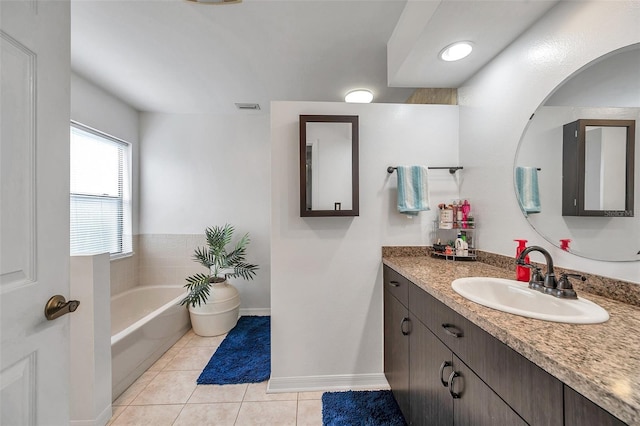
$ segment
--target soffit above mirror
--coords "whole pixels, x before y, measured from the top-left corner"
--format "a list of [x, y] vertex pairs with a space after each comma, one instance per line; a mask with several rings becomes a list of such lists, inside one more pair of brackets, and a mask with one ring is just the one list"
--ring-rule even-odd
[[[457, 88], [554, 6], [559, 2], [555, 0], [530, 1], [522, 0], [492, 2], [468, 0], [464, 1], [408, 1], [387, 44], [387, 66], [389, 87], [448, 87]], [[453, 64], [442, 61], [437, 55], [443, 48], [454, 42], [463, 40], [473, 42], [474, 52], [459, 63]]]

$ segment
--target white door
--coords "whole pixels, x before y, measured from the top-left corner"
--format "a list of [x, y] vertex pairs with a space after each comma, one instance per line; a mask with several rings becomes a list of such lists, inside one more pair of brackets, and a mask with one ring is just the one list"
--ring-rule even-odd
[[0, 424], [4, 426], [43, 425], [69, 425], [69, 314], [49, 322], [44, 315], [44, 307], [49, 297], [59, 294], [69, 299], [69, 150], [70, 6], [67, 0], [0, 0], [0, 183], [1, 187], [0, 210], [0, 399]]

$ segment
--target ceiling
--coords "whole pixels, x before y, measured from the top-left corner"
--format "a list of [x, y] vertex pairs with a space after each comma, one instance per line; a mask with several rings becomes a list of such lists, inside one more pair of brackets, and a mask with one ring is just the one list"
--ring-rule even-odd
[[[347, 90], [359, 87], [370, 88], [374, 93], [374, 102], [403, 103], [416, 88], [458, 87], [545, 13], [558, 0], [513, 0], [487, 1], [469, 0], [246, 0], [238, 4], [215, 5], [199, 4], [182, 0], [71, 0], [71, 52], [72, 70], [139, 110], [172, 113], [253, 113], [236, 110], [235, 103], [259, 103], [263, 111], [268, 110], [270, 101], [342, 101]], [[456, 63], [445, 63], [436, 56], [445, 45], [462, 39], [472, 41], [476, 48], [470, 57]]]

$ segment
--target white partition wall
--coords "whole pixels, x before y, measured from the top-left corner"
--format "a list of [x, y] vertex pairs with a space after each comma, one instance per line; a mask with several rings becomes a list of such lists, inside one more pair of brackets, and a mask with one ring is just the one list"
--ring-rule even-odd
[[[432, 210], [412, 219], [397, 212], [396, 174], [387, 174], [387, 166], [418, 164], [430, 166], [452, 166], [458, 164], [458, 108], [454, 106], [432, 105], [360, 104], [297, 102], [273, 102], [271, 108], [271, 294], [272, 336], [272, 371], [269, 389], [273, 391], [354, 388], [361, 386], [387, 386], [383, 372], [382, 341], [382, 284], [381, 245], [430, 245], [429, 235], [439, 202], [449, 202], [458, 197], [458, 185], [464, 177], [460, 172], [453, 176], [446, 170], [430, 170], [429, 185]], [[360, 217], [323, 217], [301, 218], [299, 214], [299, 114], [359, 115]]]
[[71, 426], [104, 426], [112, 416], [111, 401], [111, 326], [110, 303], [110, 268], [109, 253], [92, 256], [71, 256], [70, 271], [70, 299], [80, 301], [80, 307], [71, 315], [70, 324], [71, 351], [70, 404]]

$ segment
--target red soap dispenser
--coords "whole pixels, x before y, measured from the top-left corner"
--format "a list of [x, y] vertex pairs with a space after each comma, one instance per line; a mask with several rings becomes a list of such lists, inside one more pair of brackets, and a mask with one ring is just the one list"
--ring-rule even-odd
[[[518, 281], [529, 282], [530, 280], [530, 269], [522, 266], [516, 265], [516, 278]], [[515, 241], [519, 243], [516, 252], [516, 260], [520, 255], [526, 248], [527, 240], [516, 239]], [[530, 263], [529, 255], [526, 255], [524, 259], [525, 263]]]

